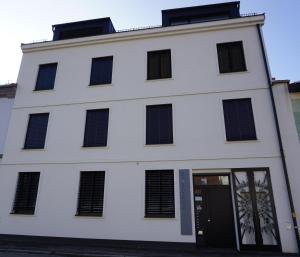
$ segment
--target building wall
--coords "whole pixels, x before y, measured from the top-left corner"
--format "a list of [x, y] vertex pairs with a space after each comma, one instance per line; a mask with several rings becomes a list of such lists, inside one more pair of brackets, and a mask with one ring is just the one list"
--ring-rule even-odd
[[[287, 165], [293, 198], [296, 211], [298, 224], [300, 224], [300, 220], [299, 216], [300, 212], [300, 182], [299, 165], [300, 147], [300, 143], [294, 118], [293, 111], [292, 101], [297, 99], [300, 100], [300, 93], [296, 93], [290, 94], [288, 90], [288, 86], [286, 82], [276, 83], [273, 87], [274, 94], [276, 103], [276, 107], [278, 114], [279, 122], [282, 136], [283, 144]], [[299, 230], [300, 233], [300, 227]]]
[[8, 98], [0, 98], [0, 154], [3, 154], [4, 148], [5, 143], [8, 129], [9, 123], [10, 118], [13, 105], [14, 99]]
[[[0, 179], [0, 233], [111, 239], [187, 242], [195, 242], [195, 235], [186, 236], [180, 235], [180, 222], [178, 176], [178, 169], [187, 169], [214, 172], [233, 168], [270, 167], [276, 207], [283, 250], [287, 252], [296, 252], [296, 246], [293, 232], [290, 228], [291, 222], [290, 214], [280, 159], [267, 83], [265, 76], [262, 55], [255, 25], [244, 27], [199, 32], [187, 31], [181, 34], [117, 42], [103, 43], [41, 51], [24, 52], [18, 80], [18, 90], [12, 115], [3, 163], [0, 168], [1, 174], [5, 179]], [[144, 219], [144, 173], [145, 169], [175, 169], [175, 193], [176, 219]], [[258, 141], [226, 142], [222, 103], [223, 99], [239, 98], [251, 97]], [[104, 207], [104, 218], [75, 217], [79, 180], [79, 172], [86, 170], [106, 170], [106, 177]], [[145, 146], [146, 105], [172, 103], [173, 113], [174, 145]], [[14, 197], [17, 174], [21, 171], [41, 171], [36, 213], [32, 216], [9, 215]], [[108, 147], [82, 148], [86, 109], [109, 108]], [[243, 40], [247, 71], [229, 74], [219, 74], [216, 43]], [[29, 113], [50, 112], [45, 150], [22, 150], [24, 143]], [[172, 49], [172, 78], [154, 81], [146, 81], [147, 50]], [[89, 87], [91, 58], [114, 55], [112, 85]], [[39, 92], [34, 91], [39, 64], [58, 62], [55, 86], [54, 90]], [[196, 27], [196, 24], [186, 26]]]

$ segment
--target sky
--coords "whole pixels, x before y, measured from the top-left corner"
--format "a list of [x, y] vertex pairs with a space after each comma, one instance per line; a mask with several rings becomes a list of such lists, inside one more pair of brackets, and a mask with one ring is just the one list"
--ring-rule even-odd
[[[52, 25], [62, 23], [106, 17], [111, 17], [113, 24], [117, 30], [140, 27], [161, 25], [161, 10], [175, 8], [217, 3], [230, 1], [226, 0], [108, 0], [50, 0], [46, 1], [36, 0], [0, 0], [1, 11], [0, 20], [0, 84], [17, 81], [17, 77], [22, 56], [21, 43], [26, 43], [43, 40], [52, 40]], [[272, 76], [278, 79], [288, 79], [292, 82], [300, 80], [300, 20], [299, 16], [300, 6], [300, 0], [241, 0], [241, 7], [240, 11], [242, 14], [253, 13], [266, 13], [266, 19], [263, 30]]]

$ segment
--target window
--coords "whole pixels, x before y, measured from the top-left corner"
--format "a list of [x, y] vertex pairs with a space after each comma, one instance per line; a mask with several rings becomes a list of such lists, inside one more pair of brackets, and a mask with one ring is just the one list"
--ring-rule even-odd
[[49, 115], [49, 113], [41, 113], [37, 114], [30, 114], [29, 119], [26, 137], [24, 147], [24, 149], [40, 149], [44, 148], [47, 130], [48, 121]]
[[105, 171], [85, 171], [80, 173], [80, 184], [78, 202], [77, 214], [75, 215], [82, 216], [103, 216], [103, 205], [104, 193], [105, 175]]
[[90, 81], [90, 85], [109, 84], [111, 83], [112, 79], [112, 78], [113, 56], [109, 56], [107, 57], [93, 58], [92, 60], [92, 64]]
[[295, 123], [297, 130], [299, 138], [300, 140], [300, 99], [294, 99], [296, 100], [292, 100], [292, 103], [294, 115]]
[[227, 141], [250, 140], [256, 140], [256, 133], [253, 114], [251, 102], [251, 98], [247, 98], [243, 99], [237, 99], [223, 100], [223, 106], [226, 134]]
[[237, 42], [225, 43], [217, 44], [219, 67], [220, 74], [221, 73], [226, 73], [233, 72], [246, 71], [246, 67], [244, 55], [243, 46], [241, 41]]
[[158, 217], [175, 218], [174, 190], [174, 170], [146, 170], [145, 193], [145, 217]]
[[36, 202], [40, 173], [38, 172], [20, 172], [18, 178], [17, 187], [15, 197], [12, 213], [13, 214], [34, 214]]
[[53, 89], [54, 87], [55, 80], [57, 67], [57, 63], [52, 63], [48, 64], [44, 64], [39, 66], [38, 76], [37, 79], [35, 89], [37, 91], [42, 90], [46, 90]]
[[90, 147], [105, 146], [107, 145], [108, 123], [109, 113], [109, 109], [97, 109], [93, 110], [87, 110], [86, 119], [85, 129], [84, 142], [84, 147]]
[[172, 77], [171, 66], [171, 50], [162, 50], [158, 51], [154, 51], [148, 52], [148, 58], [147, 79], [149, 80], [166, 78], [170, 78]]
[[146, 107], [146, 145], [157, 144], [172, 144], [173, 142], [172, 109], [172, 104], [166, 104], [162, 105], [151, 105]]

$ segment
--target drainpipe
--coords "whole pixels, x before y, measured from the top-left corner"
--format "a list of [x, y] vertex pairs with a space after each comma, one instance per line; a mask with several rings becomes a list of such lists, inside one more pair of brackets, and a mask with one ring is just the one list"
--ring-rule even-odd
[[278, 118], [275, 103], [272, 87], [271, 77], [270, 74], [267, 62], [267, 59], [263, 41], [262, 37], [261, 26], [258, 24], [256, 25], [262, 51], [265, 69], [266, 74], [268, 82], [269, 90], [272, 106], [274, 119], [275, 121], [277, 135], [279, 146], [282, 163], [287, 190], [293, 223], [298, 249], [298, 254], [300, 250], [299, 232], [297, 223], [296, 214], [294, 206], [289, 179], [287, 167], [286, 162], [281, 135]]

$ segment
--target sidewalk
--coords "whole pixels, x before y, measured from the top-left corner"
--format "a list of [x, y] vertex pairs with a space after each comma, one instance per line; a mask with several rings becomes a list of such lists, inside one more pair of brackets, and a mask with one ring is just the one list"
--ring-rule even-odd
[[241, 256], [250, 257], [271, 256], [269, 257], [292, 256], [300, 256], [290, 254], [270, 253], [246, 252], [240, 253], [234, 250], [215, 249], [205, 250], [198, 250], [194, 244], [188, 244], [184, 246], [176, 243], [159, 245], [145, 242], [140, 242], [140, 244], [133, 243], [129, 241], [126, 243], [115, 241], [103, 241], [88, 239], [71, 239], [39, 237], [28, 237], [18, 236], [0, 235], [0, 257], [56, 257], [60, 256], [71, 257], [172, 257], [231, 257], [229, 256], [237, 257]]

